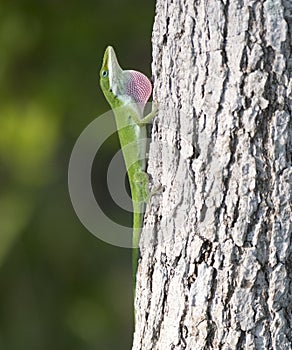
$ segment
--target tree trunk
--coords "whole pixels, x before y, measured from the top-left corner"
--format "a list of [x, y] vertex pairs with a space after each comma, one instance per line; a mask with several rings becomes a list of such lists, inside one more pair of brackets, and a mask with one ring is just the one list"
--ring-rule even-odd
[[291, 71], [292, 67], [292, 4], [290, 0], [158, 0], [153, 35], [153, 72], [155, 80], [155, 98], [159, 103], [159, 113], [153, 124], [148, 171], [151, 175], [154, 188], [159, 182], [165, 189], [153, 196], [145, 219], [141, 242], [141, 257], [138, 270], [136, 294], [136, 325], [133, 350], [172, 349], [291, 349], [292, 323], [291, 175], [291, 111], [292, 89]]

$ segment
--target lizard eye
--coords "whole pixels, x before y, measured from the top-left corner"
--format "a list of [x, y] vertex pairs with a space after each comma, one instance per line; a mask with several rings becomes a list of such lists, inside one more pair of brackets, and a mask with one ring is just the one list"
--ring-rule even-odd
[[108, 76], [108, 71], [104, 70], [103, 72], [102, 70], [102, 77], [104, 77], [104, 78]]

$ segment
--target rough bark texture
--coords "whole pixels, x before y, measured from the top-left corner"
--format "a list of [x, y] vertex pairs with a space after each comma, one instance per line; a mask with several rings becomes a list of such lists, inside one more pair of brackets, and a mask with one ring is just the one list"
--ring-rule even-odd
[[292, 33], [292, 4], [290, 0], [158, 0], [153, 34], [155, 93], [154, 98], [160, 102], [160, 110], [152, 131], [153, 142], [150, 151], [150, 161], [148, 171], [152, 176], [154, 185], [161, 183], [166, 189], [152, 198], [141, 240], [141, 258], [139, 266], [136, 294], [136, 325], [133, 350], [172, 349], [291, 349], [292, 325], [291, 185], [292, 181], [291, 165]]

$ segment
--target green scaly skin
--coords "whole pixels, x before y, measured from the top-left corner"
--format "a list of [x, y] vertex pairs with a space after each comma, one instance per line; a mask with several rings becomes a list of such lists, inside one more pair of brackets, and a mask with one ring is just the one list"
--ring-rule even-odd
[[[156, 114], [155, 110], [143, 118], [143, 112], [144, 106], [137, 105], [135, 99], [130, 95], [126, 93], [127, 76], [135, 71], [123, 71], [119, 65], [113, 48], [108, 46], [104, 54], [103, 63], [100, 72], [100, 82], [101, 88], [110, 106], [114, 113], [121, 147], [127, 171], [130, 186], [133, 205], [133, 247], [137, 247], [139, 243], [143, 217], [143, 210], [149, 195], [148, 190], [148, 177], [145, 172], [146, 164], [145, 158], [146, 152], [146, 141], [147, 133], [146, 126]], [[139, 248], [133, 248], [133, 265], [134, 295], [135, 293], [136, 277], [139, 252]]]

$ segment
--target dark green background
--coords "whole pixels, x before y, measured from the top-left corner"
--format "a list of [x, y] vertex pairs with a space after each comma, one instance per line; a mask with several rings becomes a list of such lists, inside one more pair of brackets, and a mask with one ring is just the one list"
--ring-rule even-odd
[[[132, 316], [131, 250], [111, 246], [97, 239], [84, 228], [74, 213], [69, 197], [67, 183], [67, 171], [71, 150], [80, 133], [95, 118], [109, 109], [100, 89], [98, 75], [104, 50], [107, 45], [115, 46], [122, 67], [140, 70], [150, 76], [151, 50], [151, 33], [154, 14], [154, 0], [124, 0], [81, 1], [77, 2], [50, 0], [19, 1], [1, 0], [0, 5], [0, 350], [128, 349], [132, 346]], [[99, 159], [104, 161], [104, 167], [95, 168], [93, 176], [95, 191], [109, 213], [125, 222], [132, 218], [111, 203], [105, 190], [106, 164], [111, 158], [118, 146], [117, 138], [113, 137], [105, 145]]]

